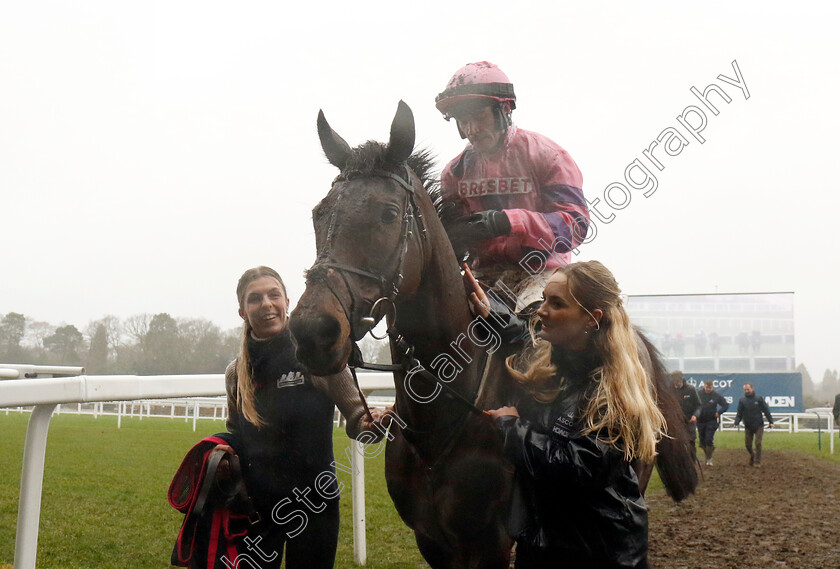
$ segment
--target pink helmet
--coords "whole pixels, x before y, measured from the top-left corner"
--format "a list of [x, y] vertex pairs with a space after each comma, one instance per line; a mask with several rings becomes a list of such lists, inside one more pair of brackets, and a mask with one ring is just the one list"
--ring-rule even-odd
[[460, 102], [476, 98], [491, 99], [500, 103], [509, 102], [511, 110], [515, 108], [515, 102], [516, 98], [513, 86], [506, 75], [496, 65], [485, 61], [467, 64], [457, 71], [449, 81], [444, 91], [436, 96], [436, 107], [448, 119], [451, 115], [451, 110], [454, 105]]

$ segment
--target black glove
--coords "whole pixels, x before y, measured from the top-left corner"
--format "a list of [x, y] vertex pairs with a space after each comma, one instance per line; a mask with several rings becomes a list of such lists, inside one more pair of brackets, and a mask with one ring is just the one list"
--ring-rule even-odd
[[511, 224], [505, 212], [494, 210], [486, 210], [464, 217], [455, 220], [445, 227], [448, 236], [457, 256], [461, 258], [466, 251], [475, 243], [511, 233]]

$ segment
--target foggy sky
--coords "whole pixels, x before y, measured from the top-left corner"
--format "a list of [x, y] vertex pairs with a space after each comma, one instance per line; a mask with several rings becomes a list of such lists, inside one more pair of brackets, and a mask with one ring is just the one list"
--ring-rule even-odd
[[[601, 198], [600, 210], [614, 215], [575, 259], [599, 259], [612, 269], [626, 294], [795, 291], [797, 358], [819, 382], [825, 368], [840, 368], [833, 340], [840, 309], [837, 298], [838, 194], [835, 170], [838, 76], [837, 5], [769, 2], [683, 4], [660, 2], [607, 5], [578, 2], [425, 2], [299, 3], [292, 9], [275, 2], [33, 2], [4, 4], [0, 11], [0, 196], [4, 237], [0, 255], [0, 314], [19, 311], [32, 319], [83, 325], [108, 313], [124, 317], [143, 312], [209, 319], [226, 329], [239, 324], [234, 289], [242, 270], [258, 264], [272, 265], [285, 277], [293, 302], [303, 291], [302, 273], [315, 259], [310, 210], [327, 191], [336, 171], [323, 159], [314, 125], [319, 108], [349, 144], [385, 139], [399, 99], [414, 109], [419, 145], [433, 148], [441, 166], [464, 147], [455, 130], [434, 108], [434, 98], [457, 68], [473, 60], [495, 61], [513, 81], [519, 98], [514, 123], [549, 136], [569, 151], [582, 170], [587, 199]], [[632, 189], [624, 209], [604, 208], [604, 191], [636, 160], [652, 170], [658, 185], [653, 193]], [[688, 142], [677, 156], [660, 155], [661, 172], [642, 153], [668, 128], [680, 129]], [[707, 121], [700, 143], [676, 119], [691, 105], [704, 109]], [[732, 100], [717, 100], [716, 116], [689, 90], [703, 90], [714, 81]], [[717, 76], [734, 77], [736, 60], [750, 96]]]

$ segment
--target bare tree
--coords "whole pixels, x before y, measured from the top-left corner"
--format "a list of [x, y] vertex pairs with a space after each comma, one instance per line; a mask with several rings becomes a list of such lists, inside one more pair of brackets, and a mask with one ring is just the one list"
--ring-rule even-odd
[[188, 373], [219, 373], [223, 371], [227, 364], [235, 355], [235, 350], [225, 343], [225, 338], [218, 326], [205, 319], [177, 319], [179, 338], [182, 345], [186, 361], [184, 371]]
[[144, 313], [131, 316], [126, 319], [123, 325], [123, 329], [128, 336], [137, 344], [142, 345], [148, 333], [150, 324], [152, 319], [152, 315], [145, 313]]
[[57, 327], [47, 322], [27, 320], [26, 330], [23, 343], [27, 346], [42, 350], [44, 349], [44, 339], [54, 333]]
[[362, 356], [366, 362], [384, 364], [391, 364], [390, 346], [388, 340], [376, 340], [369, 336], [365, 336], [359, 343]]

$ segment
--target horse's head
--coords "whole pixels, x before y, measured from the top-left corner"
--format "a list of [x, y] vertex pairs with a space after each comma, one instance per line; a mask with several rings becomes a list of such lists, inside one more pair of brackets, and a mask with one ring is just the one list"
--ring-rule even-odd
[[291, 316], [290, 328], [297, 344], [297, 358], [313, 373], [324, 375], [340, 371], [347, 363], [354, 341], [360, 339], [386, 314], [393, 314], [396, 295], [409, 296], [417, 289], [428, 252], [426, 223], [438, 223], [430, 199], [418, 174], [425, 179], [430, 165], [427, 154], [412, 155], [415, 136], [413, 113], [401, 100], [391, 127], [390, 139], [387, 145], [370, 141], [353, 149], [331, 128], [321, 112], [317, 124], [322, 147], [330, 163], [339, 168], [340, 172], [327, 195], [312, 211], [316, 238], [317, 260], [307, 273], [306, 289]]

